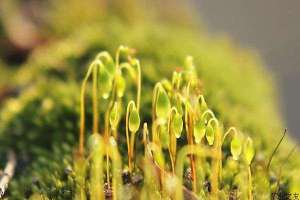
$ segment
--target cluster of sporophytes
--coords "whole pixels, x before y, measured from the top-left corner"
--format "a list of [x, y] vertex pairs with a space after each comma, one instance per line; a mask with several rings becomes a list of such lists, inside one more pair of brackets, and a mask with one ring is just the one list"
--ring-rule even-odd
[[[92, 199], [96, 200], [108, 198], [117, 199], [176, 199], [180, 200], [186, 197], [193, 199], [200, 197], [206, 199], [229, 199], [230, 191], [237, 187], [237, 196], [247, 196], [247, 199], [253, 200], [252, 189], [251, 163], [254, 157], [254, 147], [252, 139], [243, 134], [232, 126], [226, 131], [221, 122], [207, 105], [201, 90], [201, 82], [198, 77], [191, 57], [187, 57], [185, 66], [174, 72], [171, 80], [164, 79], [155, 85], [152, 96], [152, 114], [151, 127], [147, 121], [141, 127], [140, 110], [140, 102], [142, 91], [141, 69], [139, 60], [133, 57], [132, 49], [122, 46], [117, 51], [114, 59], [106, 52], [99, 53], [90, 65], [83, 81], [81, 90], [79, 147], [74, 156], [73, 164], [76, 183], [74, 198], [78, 200]], [[85, 143], [85, 94], [88, 87], [87, 81], [92, 76], [92, 89], [93, 127], [92, 132]], [[128, 180], [138, 175], [142, 177], [142, 184], [138, 186], [140, 190], [135, 194], [129, 194], [126, 185], [126, 175]], [[135, 99], [123, 98], [129, 83], [124, 81], [126, 73], [132, 78], [136, 91]], [[243, 170], [248, 174], [247, 179], [239, 186], [236, 179]], [[225, 176], [222, 172], [224, 168], [235, 171], [231, 177]], [[127, 155], [120, 154], [120, 148], [126, 140]], [[99, 108], [102, 104], [107, 106], [103, 117], [99, 116]], [[121, 119], [125, 117], [125, 128], [119, 127]], [[240, 195], [240, 188], [247, 188], [247, 194]], [[231, 179], [232, 183], [227, 183], [226, 178]], [[141, 142], [144, 148], [138, 146]], [[133, 183], [128, 181], [129, 186]], [[230, 148], [230, 153], [226, 152]]]
[[[212, 36], [206, 33], [204, 27], [185, 26], [198, 18], [193, 17], [191, 21], [184, 18], [179, 9], [173, 9], [184, 24], [172, 23], [161, 18], [150, 17], [144, 14], [150, 7], [138, 8], [137, 0], [114, 0], [125, 4], [112, 4], [112, 10], [97, 5], [98, 0], [78, 0], [58, 1], [51, 1], [51, 6], [46, 5], [41, 12], [47, 21], [39, 29], [48, 33], [44, 44], [35, 47], [26, 60], [18, 65], [14, 70], [8, 69], [8, 74], [1, 72], [6, 84], [17, 91], [14, 98], [1, 101], [0, 124], [0, 163], [5, 166], [7, 149], [12, 149], [17, 153], [18, 163], [16, 173], [10, 183], [6, 195], [11, 199], [26, 199], [33, 193], [37, 193], [32, 197], [37, 197], [42, 194], [50, 199], [71, 199], [75, 181], [72, 166], [72, 150], [76, 144], [79, 110], [78, 83], [84, 75], [86, 63], [102, 49], [113, 53], [117, 45], [124, 44], [135, 47], [144, 67], [142, 71], [143, 87], [139, 114], [142, 122], [151, 122], [151, 103], [152, 91], [156, 82], [171, 75], [176, 66], [180, 65], [187, 54], [193, 55], [197, 71], [205, 87], [201, 91], [212, 110], [225, 127], [236, 126], [253, 139], [257, 153], [251, 166], [253, 182], [253, 194], [255, 199], [270, 199], [270, 194], [279, 188], [286, 193], [299, 193], [300, 183], [299, 169], [300, 163], [296, 152], [288, 162], [286, 152], [290, 151], [293, 141], [288, 139], [282, 143], [271, 164], [268, 158], [274, 149], [284, 125], [277, 111], [276, 96], [270, 74], [264, 69], [261, 61], [256, 53], [239, 47], [227, 37]], [[230, 138], [226, 138], [223, 146], [222, 179], [219, 183], [220, 194], [224, 191], [238, 191], [241, 199], [248, 199], [247, 168], [243, 161], [239, 162], [233, 160], [230, 151]], [[120, 121], [118, 125], [118, 137], [117, 142], [123, 165], [128, 165], [125, 116], [127, 106], [131, 100], [135, 100], [135, 85], [128, 72], [124, 71], [126, 78], [126, 93], [123, 97]], [[142, 164], [144, 149], [140, 142], [136, 142], [132, 161], [133, 169], [131, 182], [135, 183], [144, 168]], [[206, 158], [203, 166], [205, 192], [209, 191], [211, 183], [209, 179], [211, 172], [212, 158]], [[123, 188], [125, 196], [131, 196], [141, 189], [141, 185], [125, 184]], [[192, 191], [192, 185], [190, 175], [189, 158], [186, 159], [184, 185]], [[163, 149], [166, 171], [173, 171], [168, 150]], [[187, 141], [184, 128], [182, 137], [177, 139], [178, 151]], [[100, 100], [99, 110], [103, 113], [107, 110], [109, 100]], [[85, 108], [87, 121], [92, 120], [92, 105]], [[102, 138], [104, 134], [104, 114], [101, 114], [99, 121]], [[141, 142], [142, 127], [138, 129], [135, 140]], [[86, 194], [89, 195], [89, 171], [86, 178]], [[91, 123], [87, 123], [85, 131], [92, 132]], [[3, 61], [3, 67], [12, 65]], [[156, 173], [145, 170], [149, 176]], [[90, 156], [85, 150], [85, 160]], [[9, 11], [1, 4], [2, 10]], [[13, 0], [1, 0], [8, 2], [16, 2]], [[11, 82], [6, 81], [11, 74]], [[104, 170], [104, 180], [106, 180], [106, 170]], [[164, 88], [168, 94], [167, 87], [163, 84]], [[208, 141], [201, 141], [208, 146]], [[92, 90], [87, 89], [88, 96]], [[134, 107], [130, 103], [130, 111]], [[87, 98], [87, 103], [93, 98]], [[5, 19], [14, 19], [12, 16]], [[129, 8], [131, 4], [135, 9]], [[106, 164], [104, 159], [104, 169]]]

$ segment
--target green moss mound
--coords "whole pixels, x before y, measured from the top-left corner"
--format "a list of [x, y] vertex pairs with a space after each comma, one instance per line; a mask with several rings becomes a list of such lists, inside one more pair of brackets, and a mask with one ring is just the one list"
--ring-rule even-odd
[[[0, 128], [1, 154], [5, 154], [8, 149], [12, 148], [17, 152], [19, 163], [17, 172], [9, 187], [8, 196], [13, 199], [21, 199], [25, 196], [29, 196], [34, 192], [41, 192], [54, 199], [70, 199], [74, 185], [72, 176], [67, 169], [71, 164], [73, 149], [77, 146], [79, 98], [80, 81], [86, 71], [86, 67], [99, 51], [106, 50], [113, 54], [120, 44], [127, 45], [136, 49], [136, 56], [141, 60], [143, 85], [141, 113], [143, 121], [151, 118], [150, 110], [152, 90], [155, 82], [165, 78], [170, 78], [173, 70], [181, 67], [186, 56], [193, 55], [199, 76], [203, 83], [203, 91], [209, 105], [226, 126], [234, 125], [252, 137], [259, 153], [256, 157], [257, 161], [266, 163], [270, 155], [281, 135], [284, 125], [278, 113], [276, 98], [271, 77], [264, 69], [260, 59], [254, 52], [242, 49], [234, 45], [228, 38], [210, 37], [202, 30], [193, 26], [185, 26], [174, 23], [152, 19], [147, 19], [143, 16], [127, 17], [125, 13], [118, 17], [105, 14], [105, 18], [97, 12], [92, 12], [82, 18], [83, 22], [74, 27], [78, 17], [63, 13], [58, 8], [66, 6], [71, 9], [73, 4], [56, 2], [53, 9], [48, 12], [50, 19], [68, 19], [63, 24], [49, 23], [47, 29], [49, 35], [53, 35], [55, 39], [33, 50], [27, 61], [14, 76], [13, 84], [22, 87], [20, 95], [7, 101], [1, 109], [0, 120]], [[285, 140], [271, 165], [272, 175], [264, 175], [266, 181], [260, 180], [261, 173], [258, 169], [254, 173], [255, 184], [254, 191], [256, 195], [270, 193], [270, 186], [265, 186], [265, 191], [262, 186], [272, 181], [272, 177], [277, 175], [277, 166], [286, 158], [286, 154], [292, 146], [292, 142]], [[296, 156], [297, 152], [284, 167], [282, 184], [286, 192], [299, 192], [300, 182], [299, 172], [300, 160]], [[133, 96], [128, 88], [128, 99]], [[3, 165], [6, 160], [0, 160]]]

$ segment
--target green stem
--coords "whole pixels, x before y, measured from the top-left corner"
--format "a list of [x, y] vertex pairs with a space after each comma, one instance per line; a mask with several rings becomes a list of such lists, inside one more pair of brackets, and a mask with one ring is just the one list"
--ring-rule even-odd
[[173, 174], [175, 169], [174, 168], [176, 157], [176, 145], [177, 147], [176, 141], [176, 137], [173, 132], [171, 125], [172, 120], [173, 118], [173, 114], [177, 112], [175, 107], [172, 107], [170, 111], [168, 122], [168, 132], [170, 140], [169, 145], [169, 154], [171, 162], [172, 170]]
[[212, 184], [211, 191], [214, 199], [217, 199], [217, 196], [219, 188], [219, 180], [221, 172], [222, 156], [222, 152], [221, 145], [222, 137], [218, 121], [217, 122], [216, 118], [213, 118], [209, 120], [208, 124], [214, 123], [215, 125], [215, 131], [216, 135], [215, 136], [215, 140], [213, 152], [215, 155], [212, 164], [212, 175], [211, 186]]
[[253, 200], [252, 189], [252, 181], [251, 168], [249, 164], [248, 169], [248, 196], [249, 200]]
[[272, 160], [276, 153], [286, 134], [287, 130], [288, 129], [285, 129], [283, 135], [277, 144], [269, 159], [266, 169], [267, 169], [268, 172], [272, 161]]
[[97, 79], [98, 69], [97, 67], [93, 67], [93, 133], [100, 133], [98, 132], [99, 128], [98, 126], [99, 120], [98, 99], [98, 81]]
[[134, 107], [134, 102], [132, 101], [130, 101], [127, 107], [126, 112], [126, 139], [127, 143], [128, 159], [128, 164], [130, 174], [132, 171], [132, 161], [131, 144], [129, 134], [129, 117], [130, 111], [132, 108], [133, 105]]
[[82, 83], [80, 97], [80, 125], [79, 142], [79, 155], [83, 156], [84, 152], [84, 141], [85, 123], [85, 94], [86, 86], [88, 79], [92, 73], [93, 69], [95, 65], [91, 64], [84, 79]]
[[136, 82], [137, 88], [137, 108], [138, 112], [140, 110], [140, 106], [141, 92], [141, 81], [142, 77], [141, 76], [141, 69], [140, 64], [138, 60], [136, 60], [137, 72], [137, 84]]
[[[185, 106], [185, 124], [187, 135], [187, 139], [188, 143], [191, 147], [192, 149], [193, 141], [193, 118], [192, 113], [191, 113], [188, 105], [186, 103]], [[196, 173], [195, 160], [193, 155], [191, 153], [190, 158], [190, 163], [192, 179], [192, 189], [194, 193], [197, 190], [196, 185]]]

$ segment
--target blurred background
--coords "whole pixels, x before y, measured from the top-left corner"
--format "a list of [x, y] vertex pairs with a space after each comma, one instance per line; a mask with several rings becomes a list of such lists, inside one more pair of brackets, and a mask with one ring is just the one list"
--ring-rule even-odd
[[[190, 0], [196, 13], [192, 18], [199, 18], [204, 27], [212, 34], [222, 35], [223, 34], [229, 37], [242, 47], [255, 49], [263, 59], [267, 68], [272, 72], [279, 89], [278, 96], [280, 99], [281, 110], [286, 120], [287, 127], [292, 135], [294, 135], [300, 142], [300, 119], [298, 116], [300, 109], [298, 102], [300, 102], [300, 56], [298, 55], [300, 51], [300, 27], [299, 23], [300, 15], [300, 0], [267, 0], [263, 1], [259, 0], [244, 1], [236, 0], [221, 1], [217, 0]], [[47, 1], [29, 0], [18, 1], [14, 0], [9, 1], [5, 0], [0, 6], [0, 13], [2, 17], [0, 25], [0, 85], [4, 85], [0, 92], [0, 98], [8, 92], [5, 88], [5, 82], [9, 82], [11, 71], [4, 73], [7, 69], [1, 66], [7, 65], [11, 68], [20, 64], [26, 60], [27, 56], [33, 48], [47, 40], [53, 40], [47, 36], [58, 30], [51, 30], [51, 23], [61, 24], [63, 26], [64, 21], [53, 18], [44, 14], [48, 7]], [[164, 1], [152, 1], [161, 11], [161, 16], [172, 18], [172, 12], [181, 17], [182, 23], [190, 24], [190, 21], [183, 17], [184, 13], [179, 13], [184, 9], [173, 6], [181, 2], [180, 0], [168, 0]], [[83, 11], [83, 8], [73, 5], [72, 9]], [[63, 33], [58, 32], [55, 37], [60, 37]], [[64, 12], [70, 8], [63, 8], [60, 12]], [[58, 2], [60, 1], [54, 0], [50, 2]], [[101, 12], [98, 9], [93, 12]], [[126, 0], [128, 6], [130, 1]], [[50, 25], [47, 19], [50, 19]], [[71, 27], [64, 27], [67, 29]]]
[[280, 100], [281, 110], [285, 118], [288, 130], [293, 135], [300, 141], [300, 119], [299, 115], [300, 111], [300, 54], [300, 25], [299, 21], [300, 17], [300, 0], [267, 0], [263, 1], [259, 0], [244, 1], [236, 0], [223, 1], [215, 0], [194, 0], [194, 3], [197, 7], [198, 14], [202, 21], [212, 34], [217, 34], [224, 33], [234, 40], [242, 46], [248, 48], [253, 48], [258, 51], [264, 62], [266, 67], [272, 72], [279, 89], [278, 94]]

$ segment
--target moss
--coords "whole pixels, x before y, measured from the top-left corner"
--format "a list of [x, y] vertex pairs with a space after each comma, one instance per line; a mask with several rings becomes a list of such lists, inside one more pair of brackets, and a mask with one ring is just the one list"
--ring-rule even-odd
[[[121, 43], [133, 47], [137, 50], [136, 56], [141, 60], [142, 68], [143, 90], [141, 112], [142, 121], [148, 121], [151, 117], [150, 107], [152, 90], [155, 83], [165, 77], [170, 78], [172, 70], [182, 67], [184, 59], [187, 55], [193, 55], [203, 86], [203, 91], [209, 106], [227, 127], [233, 125], [252, 137], [259, 152], [258, 162], [266, 162], [281, 134], [284, 124], [278, 112], [273, 80], [268, 71], [265, 70], [259, 56], [252, 51], [239, 48], [227, 38], [216, 36], [211, 38], [205, 31], [193, 26], [184, 26], [157, 20], [143, 18], [132, 21], [108, 15], [98, 16], [98, 12], [90, 12], [82, 18], [80, 23], [74, 23], [79, 17], [62, 12], [63, 8], [72, 8], [72, 1], [63, 5], [56, 3], [57, 9], [49, 10], [48, 34], [58, 38], [34, 49], [27, 61], [14, 76], [14, 83], [23, 88], [20, 96], [14, 99], [8, 100], [1, 110], [0, 121], [1, 152], [5, 152], [9, 148], [13, 148], [17, 152], [21, 164], [16, 177], [11, 184], [9, 193], [13, 199], [21, 199], [24, 194], [40, 191], [56, 199], [65, 199], [71, 194], [63, 194], [64, 191], [71, 191], [74, 186], [72, 174], [66, 174], [65, 170], [71, 162], [72, 150], [76, 144], [75, 138], [78, 133], [78, 84], [86, 70], [86, 66], [97, 53], [103, 50], [113, 53]], [[289, 191], [298, 192], [299, 184], [299, 158], [293, 157], [289, 163], [284, 168], [283, 176]], [[275, 158], [272, 169], [277, 173], [276, 166], [285, 159], [285, 154], [293, 143], [290, 139], [281, 146], [280, 153]], [[131, 89], [127, 87], [127, 98], [132, 99]], [[57, 24], [53, 22], [64, 18], [68, 20], [61, 20], [62, 24]], [[30, 184], [37, 179], [40, 185]], [[257, 176], [261, 172], [257, 168]], [[86, 6], [94, 5], [89, 2]], [[268, 180], [269, 174], [264, 175]]]

